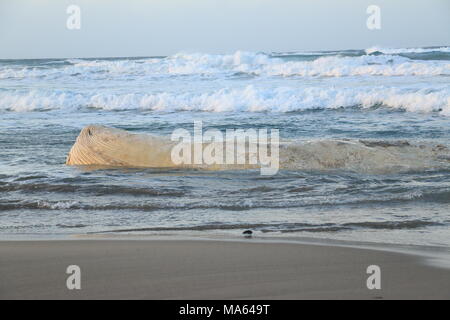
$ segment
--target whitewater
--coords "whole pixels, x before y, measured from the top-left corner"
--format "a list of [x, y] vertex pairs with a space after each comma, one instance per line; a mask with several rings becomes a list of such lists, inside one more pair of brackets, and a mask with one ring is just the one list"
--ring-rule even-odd
[[[184, 52], [162, 57], [95, 58], [26, 60], [0, 60], [0, 237], [63, 236], [98, 232], [220, 234], [239, 236], [243, 230], [253, 229], [255, 236], [299, 236], [408, 244], [450, 246], [450, 46], [430, 48], [379, 48], [318, 52], [235, 52], [220, 54]], [[117, 168], [73, 167], [65, 165], [67, 156], [81, 130], [92, 124], [121, 129], [134, 133], [151, 135], [161, 150], [174, 130], [181, 127], [191, 131], [196, 120], [201, 120], [207, 129], [264, 128], [281, 130], [281, 171], [273, 177], [261, 177], [258, 170], [228, 170], [210, 171], [168, 168], [163, 165], [153, 168]]]
[[381, 106], [415, 112], [439, 112], [445, 115], [450, 115], [450, 91], [448, 81], [450, 74], [450, 52], [446, 47], [437, 49], [385, 50], [370, 49], [363, 51], [345, 51], [333, 54], [309, 53], [273, 54], [242, 52], [226, 55], [190, 54], [177, 54], [169, 57], [149, 58], [6, 61], [0, 62], [0, 79], [3, 85], [0, 95], [0, 110], [19, 111], [33, 111], [55, 109], [71, 109], [94, 108], [106, 110], [117, 110], [132, 109], [166, 111], [211, 111], [292, 112], [313, 109], [356, 107], [365, 108]]

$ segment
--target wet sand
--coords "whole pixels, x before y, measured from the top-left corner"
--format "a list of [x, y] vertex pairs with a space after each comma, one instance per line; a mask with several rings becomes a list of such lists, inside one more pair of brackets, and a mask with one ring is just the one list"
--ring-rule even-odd
[[[355, 248], [289, 243], [265, 243], [213, 241], [149, 240], [87, 240], [65, 241], [0, 241], [0, 299], [450, 299], [450, 270], [427, 265], [421, 257], [403, 254]], [[81, 269], [81, 290], [68, 290], [66, 286], [67, 277], [66, 270], [69, 265], [78, 265]], [[369, 290], [366, 285], [369, 276], [366, 272], [368, 265], [378, 265], [381, 269], [381, 290]]]

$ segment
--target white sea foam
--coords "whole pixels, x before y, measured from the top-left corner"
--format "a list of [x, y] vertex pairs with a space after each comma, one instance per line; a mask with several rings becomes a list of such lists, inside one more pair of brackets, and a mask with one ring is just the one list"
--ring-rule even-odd
[[79, 94], [75, 94], [68, 92], [62, 92], [42, 91], [32, 90], [34, 91], [20, 93], [18, 92], [0, 92], [0, 110], [6, 110], [19, 112], [48, 110], [55, 109], [62, 109], [77, 108], [82, 106], [86, 103], [87, 99], [86, 97]]
[[372, 47], [365, 50], [366, 54], [371, 54], [377, 52], [383, 53], [386, 54], [396, 54], [415, 53], [426, 53], [435, 52], [450, 53], [450, 47], [443, 47], [421, 48], [386, 48], [376, 47]]
[[[107, 110], [123, 110], [127, 109], [169, 111], [185, 110], [219, 112], [227, 111], [272, 112], [288, 112], [312, 109], [329, 109], [343, 107], [358, 107], [365, 108], [380, 106], [417, 112], [439, 112], [444, 115], [450, 115], [450, 87], [447, 80], [450, 75], [450, 60], [415, 60], [393, 54], [397, 52], [419, 52], [438, 49], [384, 49], [373, 48], [367, 50], [368, 54], [381, 50], [391, 54], [350, 56], [323, 53], [321, 57], [311, 61], [296, 57], [275, 57], [267, 54], [238, 51], [232, 54], [219, 55], [195, 53], [181, 53], [164, 58], [114, 59], [78, 59], [55, 61], [6, 63], [0, 61], [0, 110], [21, 111], [92, 108]], [[446, 47], [438, 50], [446, 52]]]
[[416, 75], [427, 76], [450, 75], [450, 61], [418, 60], [411, 60], [407, 58], [389, 54], [375, 56], [367, 55], [353, 57], [333, 56], [323, 56], [311, 61], [288, 60], [281, 58], [275, 58], [263, 53], [255, 53], [239, 51], [233, 54], [225, 55], [217, 55], [194, 53], [190, 54], [182, 53], [164, 58], [153, 58], [133, 60], [67, 60], [70, 64], [51, 68], [31, 66], [27, 67], [7, 66], [0, 67], [0, 79], [54, 78], [77, 77], [81, 79], [121, 79], [125, 77], [130, 78], [171, 76], [178, 75], [214, 75], [218, 76], [238, 74], [242, 73], [256, 76], [311, 77], [377, 76], [407, 76]]
[[98, 93], [84, 94], [71, 92], [37, 91], [26, 92], [8, 91], [0, 92], [0, 110], [21, 111], [64, 109], [95, 108], [105, 110], [130, 110], [179, 111], [198, 111], [221, 112], [235, 111], [258, 112], [290, 112], [315, 109], [331, 109], [351, 107], [368, 108], [376, 106], [383, 106], [389, 108], [423, 113], [436, 112], [450, 116], [450, 87], [444, 87], [438, 90], [429, 88], [415, 89], [375, 87], [336, 88], [310, 87], [298, 87], [260, 88], [250, 85], [240, 89], [223, 89], [207, 92], [196, 92], [174, 93], [165, 92], [155, 93]]
[[[389, 142], [381, 141], [335, 140], [314, 140], [309, 142], [295, 143], [283, 147], [280, 151], [281, 158], [280, 163], [282, 168], [305, 170], [316, 170], [343, 169], [357, 172], [376, 173], [387, 173], [416, 170], [420, 171], [432, 168], [449, 168], [449, 150], [444, 146], [440, 146], [425, 144], [415, 145], [405, 141]], [[409, 194], [407, 198], [417, 197], [418, 193], [413, 195]]]

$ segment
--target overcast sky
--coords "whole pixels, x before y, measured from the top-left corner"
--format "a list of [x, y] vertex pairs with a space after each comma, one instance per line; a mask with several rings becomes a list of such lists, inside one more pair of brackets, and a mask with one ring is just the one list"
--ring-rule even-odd
[[[259, 51], [295, 51], [349, 49], [361, 49], [373, 46], [392, 47], [410, 47], [450, 45], [450, 0], [244, 0], [24, 0], [0, 0], [0, 59], [12, 58], [98, 57], [167, 55], [182, 51], [193, 51], [213, 53], [226, 53], [238, 50]], [[66, 10], [71, 3], [81, 7], [81, 30], [68, 30], [66, 26], [67, 15]], [[366, 9], [371, 3], [381, 7], [381, 30], [369, 30], [366, 25], [367, 16]]]

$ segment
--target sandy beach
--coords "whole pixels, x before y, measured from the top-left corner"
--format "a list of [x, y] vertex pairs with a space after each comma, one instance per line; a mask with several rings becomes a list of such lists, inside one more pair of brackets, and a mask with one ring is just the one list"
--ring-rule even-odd
[[[0, 299], [450, 299], [450, 270], [431, 266], [419, 257], [397, 253], [355, 248], [289, 243], [268, 243], [219, 241], [143, 240], [94, 240], [62, 241], [0, 241]], [[381, 268], [382, 290], [369, 290], [366, 285], [367, 277], [366, 270], [369, 265], [377, 265]], [[67, 277], [66, 270], [69, 265], [78, 265], [81, 269], [81, 290], [68, 290], [66, 286]]]
[[[280, 312], [306, 316], [298, 300], [450, 300], [450, 0], [346, 1], [239, 0], [127, 1], [61, 1], [1, 0], [0, 7], [0, 300], [146, 300], [146, 317], [162, 312], [169, 319], [222, 317], [291, 319]], [[264, 313], [254, 306], [272, 306]]]

